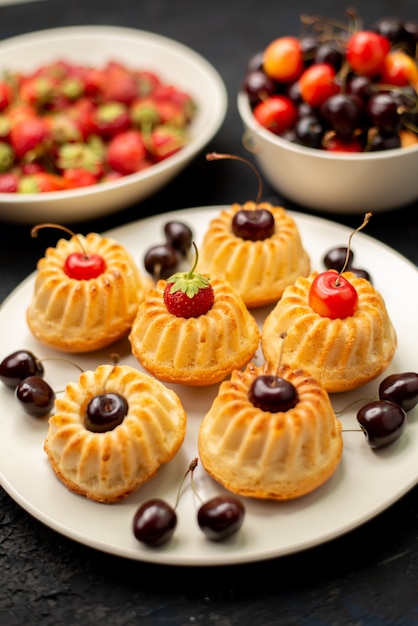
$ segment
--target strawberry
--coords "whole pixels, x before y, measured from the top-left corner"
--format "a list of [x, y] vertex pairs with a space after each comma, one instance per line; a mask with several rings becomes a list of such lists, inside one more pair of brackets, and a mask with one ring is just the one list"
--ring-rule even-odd
[[18, 175], [14, 173], [8, 172], [10, 173], [4, 173], [0, 174], [0, 193], [16, 193], [18, 189], [19, 179]]
[[141, 170], [148, 166], [147, 153], [141, 133], [136, 130], [128, 130], [115, 136], [109, 143], [107, 149], [107, 161], [110, 168], [125, 175], [127, 175]]
[[0, 111], [2, 111], [12, 102], [13, 96], [13, 92], [11, 87], [9, 83], [5, 81], [0, 81]]
[[10, 141], [13, 148], [18, 159], [23, 158], [29, 151], [34, 151], [38, 154], [42, 153], [48, 142], [51, 137], [49, 123], [45, 118], [34, 116], [31, 116], [18, 120], [12, 127], [10, 131]]
[[98, 177], [94, 175], [91, 171], [78, 167], [80, 168], [70, 168], [66, 169], [63, 173], [63, 177], [67, 184], [68, 188], [78, 188], [90, 186], [94, 185], [98, 183]]
[[175, 316], [185, 318], [198, 317], [207, 313], [211, 308], [214, 302], [214, 294], [209, 278], [198, 273], [194, 273], [195, 268], [198, 260], [197, 246], [193, 243], [196, 252], [194, 265], [189, 272], [177, 272], [168, 279], [164, 292], [164, 302], [169, 312]]
[[35, 193], [56, 191], [60, 191], [69, 187], [61, 176], [43, 171], [37, 172], [30, 175], [24, 176], [19, 180], [18, 191], [20, 193]]
[[187, 136], [183, 130], [169, 125], [160, 125], [153, 129], [147, 141], [147, 147], [154, 161], [157, 162], [161, 161], [174, 154], [186, 145], [187, 141]]
[[112, 101], [127, 104], [133, 101], [138, 94], [138, 85], [134, 74], [127, 68], [113, 61], [108, 63], [105, 70], [106, 76], [106, 80], [102, 86], [102, 97], [105, 102]]
[[114, 101], [102, 104], [97, 107], [93, 121], [97, 134], [98, 134], [105, 139], [109, 139], [117, 134], [130, 128], [131, 124], [129, 111], [126, 105], [119, 102]]

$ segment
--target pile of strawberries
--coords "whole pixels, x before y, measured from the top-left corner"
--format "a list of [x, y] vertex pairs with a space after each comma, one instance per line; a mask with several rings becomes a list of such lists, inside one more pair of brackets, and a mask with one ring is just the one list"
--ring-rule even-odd
[[35, 193], [80, 188], [119, 178], [143, 170], [181, 150], [189, 141], [189, 125], [197, 110], [196, 104], [191, 95], [161, 80], [155, 72], [129, 68], [113, 59], [100, 68], [74, 64], [59, 59], [30, 73], [15, 73], [4, 76], [0, 83], [0, 193]]

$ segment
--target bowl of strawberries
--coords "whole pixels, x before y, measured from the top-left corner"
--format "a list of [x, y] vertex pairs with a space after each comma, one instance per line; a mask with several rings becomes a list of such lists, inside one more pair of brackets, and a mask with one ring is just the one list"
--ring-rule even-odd
[[227, 105], [226, 89], [217, 71], [200, 55], [186, 46], [161, 35], [123, 27], [101, 26], [80, 26], [51, 29], [14, 37], [0, 42], [0, 219], [28, 224], [51, 219], [62, 224], [101, 217], [142, 201], [167, 184], [190, 163], [218, 131], [225, 117]]
[[254, 154], [261, 171], [276, 190], [295, 203], [318, 211], [351, 214], [392, 210], [418, 200], [418, 55], [418, 22], [385, 17], [366, 27], [353, 9], [348, 9], [346, 22], [306, 15], [301, 17], [301, 32], [297, 35], [280, 35], [252, 58], [245, 69], [242, 88], [238, 96], [238, 109], [243, 123], [245, 144]]

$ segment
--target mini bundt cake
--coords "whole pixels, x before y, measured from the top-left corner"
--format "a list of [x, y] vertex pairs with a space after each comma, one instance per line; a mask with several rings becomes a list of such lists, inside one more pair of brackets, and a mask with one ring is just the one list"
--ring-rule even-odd
[[[293, 286], [288, 286], [281, 299], [266, 318], [262, 328], [262, 348], [265, 359], [277, 363], [281, 353], [281, 359], [294, 368], [305, 368], [324, 385], [325, 389], [330, 393], [347, 391], [365, 384], [380, 375], [392, 361], [397, 345], [396, 334], [381, 294], [364, 278], [356, 277], [352, 272], [345, 272], [341, 275], [350, 282], [357, 292], [358, 299], [356, 309], [353, 314], [347, 317], [333, 319], [319, 314], [310, 306], [309, 295], [311, 286], [319, 272], [314, 272], [308, 277], [300, 277]], [[283, 347], [279, 338], [282, 332], [287, 334]]]
[[[265, 202], [261, 203], [248, 202], [243, 205], [234, 204], [227, 210], [222, 210], [210, 223], [204, 235], [197, 271], [226, 280], [240, 295], [248, 308], [259, 307], [277, 302], [286, 286], [294, 283], [298, 277], [308, 275], [310, 270], [310, 259], [302, 244], [298, 228], [294, 220], [284, 209]], [[233, 233], [233, 220], [237, 213], [245, 211], [254, 212], [259, 210], [270, 211], [274, 219], [273, 226], [274, 233], [270, 236], [257, 240], [245, 239]], [[255, 230], [258, 224], [254, 224]]]
[[203, 386], [218, 383], [231, 373], [233, 369], [243, 367], [252, 359], [259, 345], [260, 333], [256, 322], [245, 306], [241, 298], [225, 280], [215, 279], [209, 281], [213, 289], [214, 297], [213, 305], [205, 314], [187, 318], [170, 313], [164, 301], [164, 292], [168, 282], [159, 280], [155, 288], [149, 291], [146, 301], [140, 305], [129, 336], [133, 354], [144, 368], [163, 381], [194, 386]]
[[[171, 460], [182, 444], [186, 429], [186, 415], [178, 396], [154, 378], [129, 366], [100, 365], [96, 370], [82, 373], [77, 383], [68, 384], [63, 396], [55, 401], [55, 414], [49, 418], [49, 426], [44, 448], [55, 474], [70, 490], [98, 502], [107, 503], [117, 502], [136, 490], [156, 473], [160, 466]], [[115, 414], [119, 409], [107, 394], [116, 394], [127, 402], [125, 411]], [[88, 408], [92, 401], [97, 403], [94, 410]], [[97, 406], [103, 406], [102, 410], [97, 411]]]
[[[343, 447], [340, 423], [336, 417], [327, 394], [322, 385], [307, 372], [300, 369], [294, 370], [287, 365], [274, 366], [267, 363], [258, 367], [251, 361], [244, 371], [234, 371], [230, 379], [221, 384], [217, 395], [201, 424], [198, 437], [198, 448], [201, 461], [209, 475], [229, 490], [239, 495], [265, 499], [286, 500], [303, 496], [323, 484], [335, 471], [340, 461]], [[286, 410], [271, 411], [260, 408], [253, 403], [250, 391], [255, 380], [262, 376], [280, 377], [292, 385], [296, 395], [295, 404]]]
[[[127, 250], [111, 238], [103, 237], [95, 233], [90, 233], [85, 237], [81, 235], [75, 235], [69, 240], [63, 239], [59, 240], [56, 247], [47, 249], [44, 257], [38, 261], [33, 297], [27, 312], [27, 322], [31, 331], [38, 340], [61, 351], [76, 353], [92, 351], [108, 346], [128, 333], [140, 302], [144, 300], [145, 294], [152, 285], [151, 279], [141, 274]], [[104, 261], [104, 269], [98, 276], [87, 279], [75, 278], [68, 275], [65, 270], [67, 259], [72, 255], [81, 253], [80, 241], [88, 255], [96, 255]]]

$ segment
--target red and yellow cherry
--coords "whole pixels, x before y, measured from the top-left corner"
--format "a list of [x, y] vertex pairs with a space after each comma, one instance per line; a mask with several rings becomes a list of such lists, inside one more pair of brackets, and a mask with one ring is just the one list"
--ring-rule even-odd
[[274, 95], [258, 103], [253, 110], [253, 114], [258, 123], [272, 132], [279, 135], [288, 129], [293, 127], [298, 117], [298, 112], [296, 106], [287, 96], [279, 95]]
[[303, 70], [304, 65], [303, 60], [303, 53], [300, 41], [296, 37], [290, 36], [284, 36], [276, 39], [270, 43], [264, 51], [263, 60], [263, 69], [266, 75], [276, 81], [283, 82], [293, 82], [299, 77]]
[[390, 49], [390, 41], [385, 37], [373, 31], [364, 30], [355, 32], [348, 40], [346, 48], [346, 59], [353, 70], [359, 74], [367, 76], [373, 76], [379, 73], [383, 66], [385, 58]]
[[73, 231], [61, 225], [52, 223], [45, 223], [33, 227], [31, 233], [32, 237], [36, 237], [38, 233], [39, 229], [47, 227], [56, 228], [63, 230], [75, 238], [76, 238], [80, 246], [80, 251], [72, 253], [66, 258], [63, 269], [68, 277], [77, 280], [90, 280], [96, 278], [106, 271], [106, 262], [100, 255], [93, 253], [87, 253], [82, 244], [82, 242]]
[[314, 311], [323, 317], [328, 317], [332, 319], [351, 317], [357, 309], [358, 297], [357, 291], [348, 279], [333, 270], [330, 270], [317, 275], [313, 281], [309, 293], [309, 304]]
[[299, 79], [299, 86], [300, 94], [304, 102], [315, 108], [320, 106], [330, 97], [340, 92], [340, 88], [336, 81], [336, 71], [332, 66], [326, 63], [319, 63], [309, 66], [303, 73]]
[[418, 66], [414, 58], [400, 50], [395, 50], [387, 55], [385, 58], [380, 78], [382, 83], [398, 86], [416, 85], [418, 81]]

